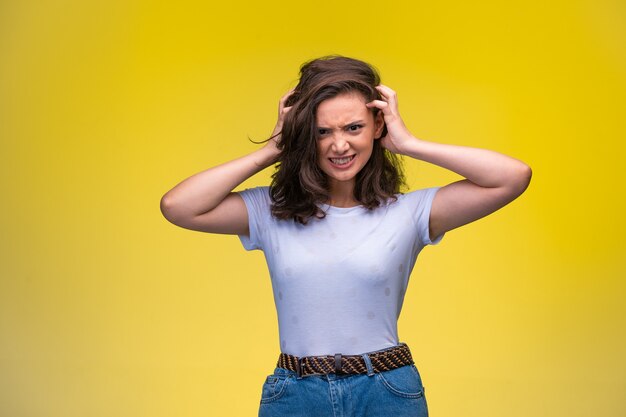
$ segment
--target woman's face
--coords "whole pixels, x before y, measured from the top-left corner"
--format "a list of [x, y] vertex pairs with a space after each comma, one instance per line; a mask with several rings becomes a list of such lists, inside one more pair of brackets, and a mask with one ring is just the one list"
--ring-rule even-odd
[[321, 169], [328, 177], [331, 188], [346, 182], [354, 184], [356, 175], [365, 165], [371, 156], [374, 142], [381, 135], [384, 125], [383, 117], [380, 111], [375, 118], [371, 110], [366, 107], [366, 98], [359, 92], [348, 92], [323, 101], [318, 106], [316, 116], [316, 128], [318, 133], [317, 144], [318, 163]]

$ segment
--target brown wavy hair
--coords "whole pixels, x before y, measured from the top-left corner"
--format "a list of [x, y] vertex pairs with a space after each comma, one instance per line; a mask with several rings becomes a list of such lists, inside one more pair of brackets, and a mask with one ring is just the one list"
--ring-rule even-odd
[[[308, 61], [301, 66], [299, 82], [284, 105], [292, 107], [285, 117], [278, 147], [280, 151], [270, 187], [270, 194], [272, 202], [271, 212], [277, 219], [292, 219], [305, 225], [311, 217], [324, 218], [326, 213], [317, 205], [329, 201], [328, 179], [318, 165], [316, 115], [319, 104], [324, 100], [349, 92], [356, 92], [364, 96], [367, 102], [382, 98], [374, 87], [380, 84], [380, 76], [373, 66], [360, 60], [336, 55], [331, 55]], [[389, 199], [396, 200], [401, 187], [406, 186], [402, 165], [398, 156], [382, 147], [380, 140], [374, 140], [372, 153], [368, 161], [355, 178], [354, 199], [368, 209], [373, 210]], [[372, 111], [374, 117], [380, 110], [374, 107]], [[381, 138], [387, 134], [386, 126], [384, 126]]]

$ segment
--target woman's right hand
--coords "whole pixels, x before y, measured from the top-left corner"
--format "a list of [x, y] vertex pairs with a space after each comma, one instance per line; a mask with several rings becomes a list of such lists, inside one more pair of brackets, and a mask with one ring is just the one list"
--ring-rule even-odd
[[294, 93], [295, 88], [292, 89], [282, 96], [279, 102], [278, 119], [274, 129], [271, 135], [272, 137], [265, 146], [271, 149], [277, 156], [280, 152], [277, 146], [280, 141], [281, 137], [281, 133], [285, 117], [291, 108], [291, 106], [287, 107], [285, 106], [286, 100]]

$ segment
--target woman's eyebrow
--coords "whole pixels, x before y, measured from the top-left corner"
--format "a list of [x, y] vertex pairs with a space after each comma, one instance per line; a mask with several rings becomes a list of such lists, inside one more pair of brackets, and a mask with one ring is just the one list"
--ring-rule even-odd
[[[341, 128], [345, 128], [351, 126], [355, 124], [362, 124], [366, 123], [362, 120], [358, 120], [349, 123], [343, 126], [341, 126]], [[322, 126], [317, 126], [318, 129], [329, 129], [329, 128]]]

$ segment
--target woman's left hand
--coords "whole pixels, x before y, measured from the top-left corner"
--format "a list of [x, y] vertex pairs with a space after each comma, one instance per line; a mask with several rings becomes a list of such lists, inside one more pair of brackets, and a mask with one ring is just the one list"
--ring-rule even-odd
[[405, 154], [404, 150], [407, 144], [416, 140], [411, 134], [406, 127], [400, 116], [398, 109], [398, 105], [396, 92], [390, 88], [382, 84], [375, 87], [381, 94], [383, 100], [373, 100], [365, 105], [369, 108], [376, 107], [382, 111], [388, 134], [380, 139], [383, 146], [392, 152], [400, 154]]

